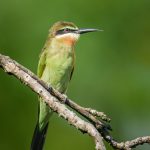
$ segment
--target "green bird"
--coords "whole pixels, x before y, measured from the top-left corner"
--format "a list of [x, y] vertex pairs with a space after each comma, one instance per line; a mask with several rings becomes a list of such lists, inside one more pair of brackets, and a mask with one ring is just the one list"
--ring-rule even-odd
[[[87, 33], [87, 32], [100, 31], [97, 29], [79, 29], [74, 23], [70, 22], [58, 21], [60, 22], [57, 22], [50, 28], [47, 40], [41, 53], [39, 60], [37, 73], [38, 77], [52, 86], [60, 92], [60, 93], [65, 94], [67, 90], [68, 85], [70, 81], [74, 70], [75, 58], [75, 53], [74, 48], [76, 43], [80, 36], [80, 34]], [[44, 102], [40, 97], [39, 99], [39, 104], [38, 119], [36, 127], [34, 133], [31, 145], [31, 150], [42, 150], [43, 148], [47, 130], [48, 129], [49, 119], [52, 113], [52, 111]]]

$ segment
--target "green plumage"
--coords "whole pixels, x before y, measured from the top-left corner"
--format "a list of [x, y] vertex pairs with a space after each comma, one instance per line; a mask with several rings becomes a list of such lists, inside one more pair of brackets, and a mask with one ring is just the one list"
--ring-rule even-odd
[[[48, 38], [41, 53], [38, 65], [37, 76], [50, 85], [60, 92], [64, 94], [66, 91], [71, 78], [73, 73], [74, 67], [75, 56], [74, 51], [74, 46], [80, 35], [89, 32], [98, 31], [100, 30], [94, 29], [78, 29], [73, 23], [69, 22], [56, 22], [52, 27], [49, 32]], [[29, 150], [42, 150], [43, 148], [44, 143], [48, 126], [49, 120], [50, 114], [51, 116], [52, 111], [44, 102], [40, 97], [39, 100], [39, 113], [38, 120], [34, 133], [31, 145], [31, 149]]]
[[[41, 79], [49, 84], [60, 92], [63, 93], [65, 93], [67, 89], [73, 70], [74, 66], [74, 46], [72, 45], [67, 45], [64, 41], [63, 43], [60, 39], [54, 38], [53, 38], [51, 34], [50, 34], [47, 41], [46, 42], [41, 54], [38, 66], [38, 72], [37, 70], [38, 77], [42, 78]], [[46, 105], [41, 98], [39, 98], [40, 102], [39, 113], [39, 126], [41, 130], [44, 128], [48, 121], [51, 113], [51, 111]]]

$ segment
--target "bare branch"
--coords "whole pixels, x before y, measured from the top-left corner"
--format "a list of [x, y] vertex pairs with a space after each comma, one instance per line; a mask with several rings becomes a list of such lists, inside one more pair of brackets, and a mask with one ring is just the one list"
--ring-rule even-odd
[[[82, 131], [87, 133], [94, 139], [96, 147], [96, 150], [105, 150], [105, 145], [104, 147], [103, 141], [101, 135], [95, 127], [91, 124], [85, 121], [80, 118], [73, 112], [68, 109], [65, 105], [60, 103], [57, 99], [52, 96], [47, 89], [46, 89], [34, 78], [30, 75], [31, 73], [31, 72], [26, 69], [23, 67], [21, 67], [25, 69], [21, 69], [18, 65], [15, 61], [6, 56], [0, 54], [0, 67], [4, 69], [5, 71], [6, 72], [13, 75], [29, 87], [41, 97], [49, 106], [53, 111], [57, 113], [63, 118], [68, 121], [68, 123], [72, 125], [78, 129]], [[35, 77], [37, 78], [36, 75]], [[28, 73], [30, 72], [30, 74]], [[24, 71], [25, 70], [27, 71]], [[33, 76], [33, 73], [32, 74]]]
[[[130, 150], [131, 148], [135, 148], [136, 146], [141, 145], [145, 143], [150, 143], [150, 136], [140, 137], [137, 138], [133, 140], [124, 142], [118, 142], [109, 134], [107, 129], [111, 128], [105, 124], [98, 119], [96, 118], [99, 117], [104, 121], [109, 122], [110, 120], [105, 114], [96, 110], [90, 108], [86, 108], [82, 107], [71, 100], [67, 98], [68, 97], [60, 93], [52, 87], [48, 85], [41, 80], [29, 70], [19, 64], [15, 61], [6, 56], [0, 54], [0, 67], [6, 72], [15, 76], [16, 77], [26, 85], [29, 87], [41, 97], [42, 97], [44, 101], [48, 104], [51, 109], [57, 113], [63, 118], [68, 121], [68, 123], [72, 125], [83, 132], [87, 133], [94, 139], [96, 147], [96, 150], [104, 150], [106, 149], [103, 143], [102, 137], [115, 149], [126, 150]], [[80, 118], [73, 112], [68, 109], [64, 104], [68, 105], [71, 109], [72, 108], [86, 118], [86, 119], [91, 122], [88, 122]]]
[[131, 149], [136, 147], [145, 143], [150, 143], [150, 136], [139, 137], [135, 139], [129, 141], [121, 142], [117, 142], [117, 141], [113, 139], [114, 138], [107, 134], [104, 135], [103, 133], [102, 135], [107, 142], [115, 149], [124, 150], [131, 150]]
[[50, 84], [48, 86], [48, 84], [44, 82], [40, 79], [34, 74], [29, 70], [27, 69], [26, 68], [15, 61], [13, 60], [11, 60], [15, 65], [29, 75], [38, 82], [48, 91], [61, 102], [66, 104], [67, 105], [71, 108], [73, 109], [83, 116], [88, 120], [91, 122], [93, 122], [94, 125], [97, 126], [98, 129], [102, 130], [104, 130], [102, 129], [107, 130], [107, 127], [109, 131], [111, 128], [110, 126], [103, 123], [98, 119], [95, 117], [100, 117], [101, 119], [105, 121], [110, 122], [110, 118], [107, 117], [103, 112], [99, 112], [90, 108], [86, 108], [82, 107], [76, 103], [74, 102], [70, 99], [68, 99], [66, 95], [62, 94], [53, 88]]

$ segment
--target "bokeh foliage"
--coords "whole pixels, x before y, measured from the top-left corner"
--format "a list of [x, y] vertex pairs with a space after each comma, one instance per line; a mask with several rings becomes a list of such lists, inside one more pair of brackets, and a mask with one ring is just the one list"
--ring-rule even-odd
[[[138, 136], [150, 135], [150, 121], [149, 117], [150, 113], [150, 27], [150, 0], [107, 0], [102, 0], [84, 1], [78, 0], [74, 1], [66, 0], [12, 0], [0, 0], [0, 53], [10, 56], [31, 70], [36, 73], [37, 64], [38, 60], [38, 56], [46, 38], [49, 27], [55, 22], [59, 20], [71, 21], [80, 27], [91, 27], [104, 29], [104, 32], [91, 33], [82, 36], [76, 47], [76, 66], [72, 81], [69, 87], [68, 92], [69, 97], [85, 107], [92, 107], [104, 112], [112, 118], [113, 136], [120, 141], [134, 138]], [[29, 149], [30, 144], [37, 117], [37, 95], [23, 85], [18, 80], [7, 75], [0, 69], [0, 149], [7, 150], [25, 150]], [[90, 137], [82, 134], [56, 115], [51, 118], [45, 149], [46, 150], [51, 149], [58, 150], [62, 149], [67, 150], [84, 150], [94, 150], [94, 144]], [[139, 149], [150, 149], [150, 145], [136, 148]], [[111, 148], [107, 144], [107, 150]]]

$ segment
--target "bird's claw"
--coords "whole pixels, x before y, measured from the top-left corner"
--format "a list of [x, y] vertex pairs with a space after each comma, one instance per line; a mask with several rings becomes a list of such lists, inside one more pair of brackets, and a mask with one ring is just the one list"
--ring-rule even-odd
[[67, 95], [63, 94], [62, 93], [63, 99], [63, 103], [66, 103], [67, 99]]

